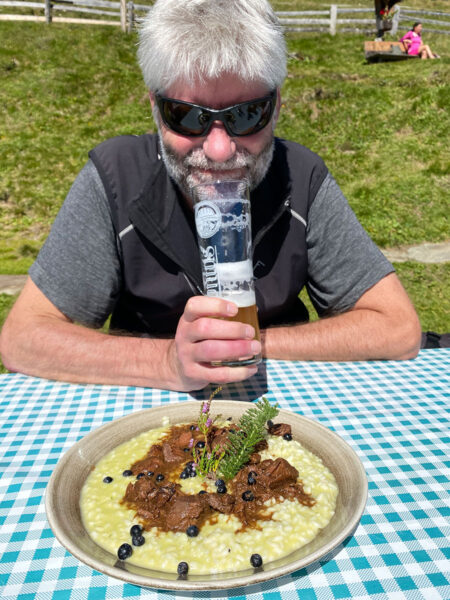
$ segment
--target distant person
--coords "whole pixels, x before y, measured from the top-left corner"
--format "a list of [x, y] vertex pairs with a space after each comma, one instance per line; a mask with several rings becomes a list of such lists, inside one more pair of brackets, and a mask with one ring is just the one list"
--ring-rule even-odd
[[415, 56], [420, 55], [421, 59], [432, 59], [439, 57], [433, 53], [428, 45], [423, 44], [421, 35], [422, 29], [422, 25], [419, 21], [413, 24], [412, 29], [405, 34], [401, 39], [407, 50], [408, 55]]
[[403, 0], [375, 0], [375, 12], [376, 18], [377, 36], [375, 41], [383, 41], [383, 37], [385, 32], [384, 23], [385, 20], [384, 17], [389, 14], [394, 5], [402, 1]]

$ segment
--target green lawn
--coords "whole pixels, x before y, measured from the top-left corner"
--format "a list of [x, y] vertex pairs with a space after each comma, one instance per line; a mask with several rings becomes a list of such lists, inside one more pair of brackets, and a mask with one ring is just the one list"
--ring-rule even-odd
[[[364, 227], [381, 247], [439, 241], [450, 238], [448, 215], [450, 179], [448, 171], [450, 156], [448, 141], [450, 94], [450, 36], [427, 34], [425, 25], [424, 38], [443, 59], [366, 65], [363, 54], [364, 35], [288, 34], [289, 74], [282, 91], [283, 108], [276, 134], [304, 143], [322, 156], [340, 184]], [[135, 58], [136, 34], [126, 35], [112, 27], [0, 22], [0, 273], [25, 273], [33, 260], [73, 180], [93, 146], [110, 136], [128, 133], [137, 134], [154, 129], [145, 88]], [[401, 278], [416, 305], [424, 329], [449, 330], [449, 265], [396, 264]], [[328, 5], [328, 2], [273, 2], [278, 10], [293, 10]], [[448, 2], [412, 0], [404, 5], [448, 11]], [[0, 296], [0, 324], [11, 302], [11, 297]], [[355, 2], [355, 6], [372, 5], [367, 2]]]

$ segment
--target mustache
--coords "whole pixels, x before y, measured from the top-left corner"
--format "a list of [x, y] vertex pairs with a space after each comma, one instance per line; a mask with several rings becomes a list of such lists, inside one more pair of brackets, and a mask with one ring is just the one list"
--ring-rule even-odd
[[219, 162], [213, 161], [206, 156], [205, 155], [203, 149], [199, 148], [192, 150], [189, 154], [184, 157], [183, 161], [185, 166], [191, 168], [197, 168], [218, 171], [226, 171], [241, 168], [247, 168], [251, 166], [255, 163], [255, 158], [247, 150], [240, 150], [236, 152], [234, 156], [224, 162]]

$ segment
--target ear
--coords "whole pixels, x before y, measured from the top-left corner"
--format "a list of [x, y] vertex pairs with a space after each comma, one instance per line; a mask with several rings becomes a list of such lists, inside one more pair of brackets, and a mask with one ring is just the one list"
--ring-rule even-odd
[[278, 120], [281, 107], [281, 95], [280, 88], [277, 88], [277, 96], [275, 109], [274, 114], [274, 127]]
[[151, 104], [152, 110], [153, 110], [155, 103], [155, 96], [153, 92], [151, 91], [149, 91], [149, 99]]

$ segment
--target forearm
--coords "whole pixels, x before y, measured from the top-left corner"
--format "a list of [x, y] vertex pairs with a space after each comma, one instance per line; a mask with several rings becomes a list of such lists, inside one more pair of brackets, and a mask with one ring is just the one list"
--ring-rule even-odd
[[384, 315], [372, 310], [361, 309], [350, 311], [336, 316], [309, 323], [285, 327], [270, 328], [262, 332], [263, 355], [267, 358], [286, 360], [314, 360], [347, 361], [379, 359], [408, 359], [416, 356], [418, 349], [418, 332], [416, 323], [391, 323]]
[[363, 294], [352, 310], [332, 317], [309, 323], [286, 327], [279, 327], [268, 329], [262, 332], [262, 341], [263, 355], [268, 358], [291, 360], [317, 360], [346, 361], [380, 359], [390, 359], [397, 360], [413, 358], [417, 355], [420, 346], [421, 328], [416, 312], [401, 284], [395, 274], [391, 273]]
[[241, 323], [224, 320], [228, 315], [235, 315], [237, 310], [235, 305], [220, 299], [196, 297], [190, 299], [180, 320], [174, 338], [156, 339], [110, 335], [75, 324], [49, 301], [29, 278], [21, 294], [6, 320], [0, 336], [0, 352], [5, 366], [10, 370], [41, 377], [72, 382], [143, 386], [182, 391], [198, 390], [210, 383], [223, 384], [248, 378], [256, 372], [257, 366], [229, 367], [212, 367], [211, 362], [249, 356], [260, 352], [260, 343], [254, 341], [254, 329]]
[[173, 340], [166, 339], [160, 340], [109, 335], [54, 318], [43, 317], [33, 320], [32, 325], [25, 322], [20, 329], [7, 321], [2, 332], [1, 343], [2, 357], [8, 369], [31, 375], [52, 379], [83, 383], [96, 383], [120, 385], [130, 385], [171, 389], [182, 389], [171, 360]]

